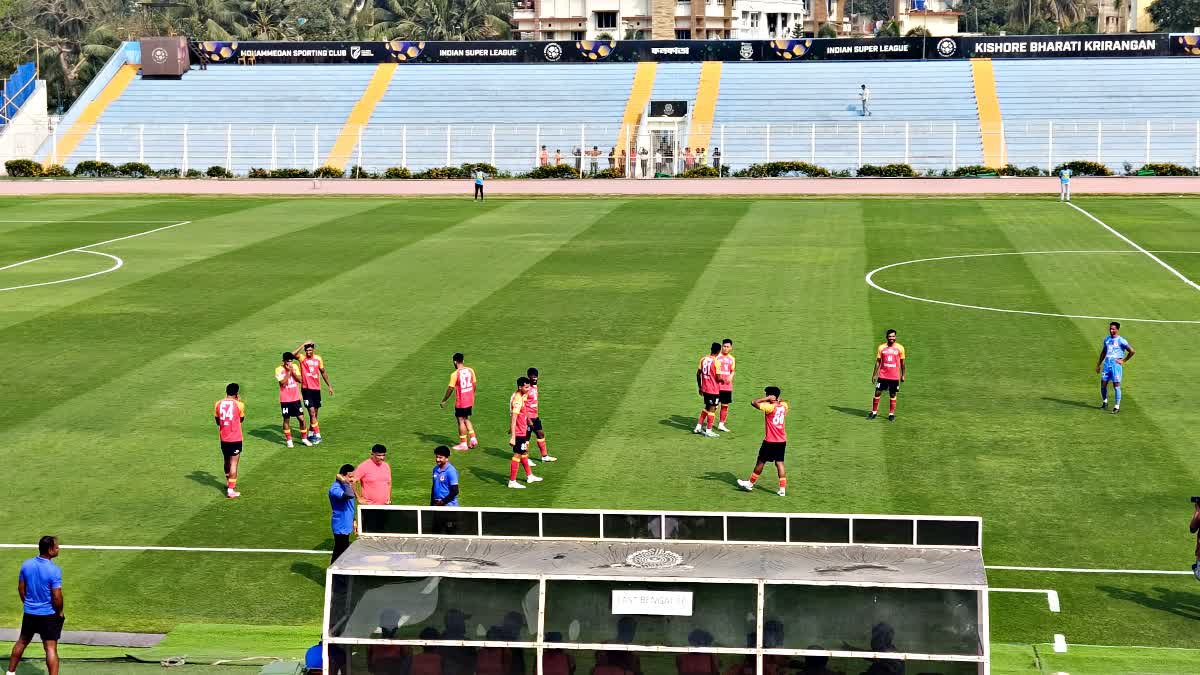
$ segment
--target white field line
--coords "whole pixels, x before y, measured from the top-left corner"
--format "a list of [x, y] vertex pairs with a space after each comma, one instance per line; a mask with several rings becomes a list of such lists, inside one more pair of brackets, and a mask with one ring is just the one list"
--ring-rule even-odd
[[79, 220], [72, 219], [62, 220], [31, 220], [9, 219], [0, 219], [0, 223], [15, 224], [23, 224], [21, 223], [36, 224], [73, 223], [98, 224], [159, 224], [173, 222], [165, 220]]
[[1061, 607], [1057, 591], [1052, 589], [1036, 589], [1014, 588], [997, 588], [993, 587], [988, 589], [989, 592], [1029, 593], [1041, 594], [1045, 594], [1048, 602], [1049, 611], [1055, 613], [1061, 613]]
[[1147, 256], [1190, 286], [1195, 290], [1200, 291], [1200, 285], [1190, 279], [1158, 257], [1135, 242], [1075, 204], [1067, 202], [1070, 206], [1086, 216], [1140, 252]]
[[51, 281], [10, 287], [0, 288], [0, 292], [10, 291], [71, 282], [109, 273], [115, 271], [123, 266], [124, 261], [117, 256], [105, 253], [87, 250], [74, 250], [70, 252], [83, 253], [107, 257], [115, 261], [114, 265], [108, 269], [70, 278]]
[[1060, 573], [1082, 573], [1117, 574], [1166, 575], [1193, 575], [1192, 571], [1172, 570], [1121, 569], [1072, 568], [1039, 567], [992, 565], [986, 565], [985, 569], [994, 570], [1025, 571]]
[[[215, 553], [248, 553], [271, 554], [330, 555], [332, 550], [278, 549], [266, 548], [194, 547], [160, 546], [94, 545], [60, 545], [61, 549], [115, 551], [154, 552], [192, 552]], [[36, 548], [36, 544], [0, 544], [0, 549], [19, 549]]]
[[1054, 634], [1053, 651], [1057, 653], [1066, 653], [1068, 649], [1064, 634]]
[[[20, 266], [54, 257], [68, 253], [86, 251], [84, 250], [99, 246], [129, 239], [139, 237], [188, 224], [192, 221], [183, 221], [176, 223], [134, 234], [107, 240], [65, 250], [55, 253], [15, 263], [0, 267], [0, 271], [2, 271]], [[63, 221], [51, 221], [54, 222], [65, 222]]]
[[[992, 307], [966, 304], [921, 297], [903, 293], [882, 286], [874, 280], [875, 275], [889, 269], [906, 265], [948, 260], [991, 257], [1058, 254], [1137, 254], [1135, 250], [1053, 250], [1043, 251], [1001, 252], [954, 255], [902, 261], [882, 266], [865, 274], [865, 282], [876, 290], [909, 300], [969, 309], [1036, 316], [1081, 319], [1114, 320], [1125, 322], [1136, 322], [1174, 324], [1200, 324], [1200, 320], [1178, 320], [1082, 315], [1078, 315]], [[1189, 251], [1156, 251], [1162, 253], [1197, 253]]]
[[[118, 545], [69, 545], [63, 544], [62, 549], [173, 552], [248, 553], [276, 553], [312, 555], [320, 554], [325, 555], [331, 554], [331, 550], [213, 547], [154, 546]], [[1192, 575], [1192, 571], [1158, 570], [1135, 570], [1039, 567], [999, 566], [988, 565], [985, 569], [1069, 573], [1147, 574], [1156, 575], [1176, 575], [1181, 574]], [[36, 544], [24, 544], [0, 543], [0, 549], [27, 549], [36, 548]]]

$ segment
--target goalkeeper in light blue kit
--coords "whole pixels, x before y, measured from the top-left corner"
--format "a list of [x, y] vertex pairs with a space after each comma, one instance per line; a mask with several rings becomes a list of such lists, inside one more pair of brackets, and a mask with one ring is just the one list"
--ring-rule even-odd
[[1121, 388], [1123, 365], [1135, 355], [1135, 351], [1127, 340], [1119, 335], [1120, 323], [1114, 321], [1109, 324], [1109, 335], [1104, 339], [1096, 367], [1096, 372], [1101, 374], [1101, 381], [1100, 386], [1102, 401], [1100, 408], [1105, 409], [1108, 404], [1108, 383], [1112, 381], [1115, 391], [1115, 403], [1111, 412], [1116, 415], [1119, 411], [1122, 397]]

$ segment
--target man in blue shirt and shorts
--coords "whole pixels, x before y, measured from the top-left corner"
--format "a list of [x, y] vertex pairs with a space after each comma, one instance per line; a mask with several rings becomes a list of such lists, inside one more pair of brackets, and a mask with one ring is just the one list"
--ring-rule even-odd
[[57, 642], [60, 638], [64, 623], [62, 584], [62, 570], [51, 561], [59, 555], [59, 544], [54, 536], [43, 536], [39, 541], [39, 555], [24, 562], [20, 569], [18, 591], [23, 603], [24, 611], [19, 637], [12, 650], [7, 675], [14, 675], [21, 660], [24, 651], [35, 635], [39, 635], [43, 643], [49, 675], [59, 675], [59, 657], [57, 651]]
[[1119, 335], [1120, 323], [1114, 321], [1109, 324], [1109, 335], [1104, 339], [1095, 372], [1102, 374], [1100, 386], [1102, 398], [1101, 409], [1105, 409], [1108, 403], [1107, 384], [1112, 381], [1115, 391], [1115, 404], [1111, 412], [1116, 415], [1119, 411], [1122, 396], [1121, 385], [1123, 373], [1123, 365], [1133, 357], [1135, 352], [1129, 342], [1123, 337]]
[[435, 460], [435, 466], [432, 472], [431, 506], [458, 506], [459, 480], [457, 469], [449, 462], [450, 456], [450, 449], [445, 446], [439, 446], [434, 450]]

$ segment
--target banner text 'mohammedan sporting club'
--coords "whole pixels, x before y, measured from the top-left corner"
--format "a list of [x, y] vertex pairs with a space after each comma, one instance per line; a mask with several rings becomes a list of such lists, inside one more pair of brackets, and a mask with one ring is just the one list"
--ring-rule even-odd
[[741, 61], [745, 62], [955, 59], [980, 58], [1069, 58], [1169, 56], [1200, 56], [1200, 35], [1148, 33], [1121, 35], [1000, 36], [924, 38], [820, 38], [764, 40], [596, 41], [515, 41], [431, 42], [394, 40], [385, 42], [198, 42], [193, 46], [211, 64], [271, 65], [276, 64], [351, 64], [416, 63], [420, 64], [656, 62]]

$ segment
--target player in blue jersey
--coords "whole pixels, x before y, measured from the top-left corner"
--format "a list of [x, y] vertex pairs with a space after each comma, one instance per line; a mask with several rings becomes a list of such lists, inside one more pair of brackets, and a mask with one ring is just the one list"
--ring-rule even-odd
[[1068, 168], [1064, 168], [1059, 171], [1060, 187], [1060, 201], [1070, 202], [1070, 181], [1073, 174], [1072, 170]]
[[1135, 355], [1135, 351], [1127, 340], [1119, 335], [1120, 323], [1114, 321], [1109, 324], [1109, 335], [1104, 339], [1096, 367], [1096, 372], [1101, 374], [1100, 388], [1102, 397], [1101, 409], [1106, 409], [1108, 402], [1107, 386], [1109, 381], [1113, 383], [1115, 391], [1115, 404], [1111, 412], [1116, 415], [1119, 411], [1122, 396], [1121, 387], [1123, 365]]

